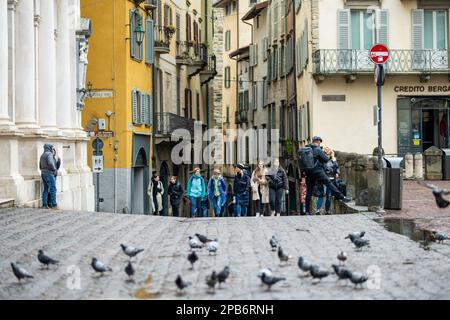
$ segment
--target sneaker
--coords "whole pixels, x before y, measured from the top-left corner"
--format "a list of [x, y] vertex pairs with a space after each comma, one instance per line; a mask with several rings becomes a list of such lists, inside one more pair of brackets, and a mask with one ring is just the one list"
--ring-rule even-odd
[[279, 217], [280, 215], [280, 213], [277, 213], [276, 216]]
[[344, 198], [340, 200], [340, 201], [344, 203], [348, 203], [352, 201], [352, 199], [348, 197], [344, 197]]
[[271, 212], [271, 217], [275, 216], [275, 212]]
[[320, 212], [321, 211], [316, 211], [316, 215], [321, 215]]
[[331, 215], [331, 212], [329, 211], [324, 214], [328, 215]]
[[60, 211], [61, 211], [61, 208], [58, 206], [51, 208], [51, 210]]
[[260, 217], [260, 213], [256, 213], [256, 217]]

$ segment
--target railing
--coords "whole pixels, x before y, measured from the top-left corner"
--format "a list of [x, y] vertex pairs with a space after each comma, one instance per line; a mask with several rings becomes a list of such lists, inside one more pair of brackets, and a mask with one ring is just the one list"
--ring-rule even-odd
[[159, 51], [159, 50], [163, 49], [165, 51], [170, 51], [170, 43], [173, 35], [175, 31], [171, 27], [161, 26], [155, 26], [154, 30], [155, 34], [154, 33], [155, 45], [155, 50]]
[[243, 109], [235, 112], [235, 124], [240, 124], [249, 122], [248, 121], [248, 110]]
[[177, 41], [176, 48], [176, 58], [180, 60], [184, 60], [186, 63], [197, 62], [207, 63], [208, 58], [207, 49], [205, 45], [193, 42], [183, 41]]
[[156, 123], [155, 130], [156, 128], [155, 134], [160, 135], [165, 135], [163, 136], [171, 135], [175, 130], [180, 129], [187, 129], [190, 133], [192, 138], [194, 135], [194, 122], [195, 120], [187, 118], [172, 113], [166, 112], [161, 113], [156, 113], [155, 120], [155, 125]]
[[[391, 50], [390, 60], [387, 64], [387, 72], [391, 74], [446, 74], [450, 72], [449, 59], [450, 50]], [[314, 66], [314, 75], [339, 74], [356, 74], [373, 73], [374, 65], [370, 59], [368, 50], [340, 49], [320, 49], [313, 54]]]

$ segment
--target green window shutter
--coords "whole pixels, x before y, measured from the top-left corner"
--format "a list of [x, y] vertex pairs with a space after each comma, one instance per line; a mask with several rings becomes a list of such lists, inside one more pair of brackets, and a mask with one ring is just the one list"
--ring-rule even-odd
[[130, 41], [131, 57], [134, 58], [136, 57], [136, 41], [134, 31], [136, 27], [135, 22], [135, 10], [130, 10]]
[[146, 43], [146, 63], [149, 64], [153, 64], [154, 62], [154, 24], [153, 20], [147, 19], [146, 20], [146, 31], [145, 29], [146, 35], [145, 39]]
[[145, 94], [144, 93], [140, 93], [140, 106], [139, 123], [141, 124], [145, 124], [146, 115], [147, 105], [147, 99]]
[[338, 49], [349, 49], [350, 47], [350, 10], [348, 9], [339, 9], [338, 12]]
[[148, 97], [148, 124], [149, 126], [153, 126], [153, 97], [150, 95], [146, 96]]
[[133, 124], [136, 124], [138, 121], [138, 117], [137, 112], [138, 114], [138, 108], [137, 104], [138, 104], [137, 94], [138, 94], [136, 90], [133, 90], [132, 93], [132, 120]]
[[389, 45], [389, 37], [388, 33], [389, 27], [389, 17], [388, 10], [382, 9], [384, 10], [378, 10], [376, 11], [377, 17], [377, 42], [382, 44]]

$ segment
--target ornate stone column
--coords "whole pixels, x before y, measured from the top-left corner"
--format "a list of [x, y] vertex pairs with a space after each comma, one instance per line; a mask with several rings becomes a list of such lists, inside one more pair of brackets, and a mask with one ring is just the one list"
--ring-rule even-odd
[[40, 2], [40, 17], [39, 40], [38, 59], [39, 63], [38, 86], [39, 123], [45, 133], [53, 135], [58, 133], [57, 127], [56, 89], [56, 59], [55, 26], [55, 14], [54, 1], [47, 1], [45, 0]]
[[4, 127], [11, 127], [12, 124], [9, 112], [8, 93], [8, 19], [7, 0], [0, 0], [0, 130], [5, 131], [9, 129]]

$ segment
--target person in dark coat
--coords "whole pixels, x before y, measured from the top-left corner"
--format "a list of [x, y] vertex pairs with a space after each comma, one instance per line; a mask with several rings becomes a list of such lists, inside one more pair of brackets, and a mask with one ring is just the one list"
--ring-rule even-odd
[[39, 164], [39, 168], [41, 171], [41, 175], [43, 183], [43, 187], [42, 202], [43, 208], [48, 208], [48, 195], [51, 194], [51, 209], [59, 210], [56, 200], [56, 178], [58, 169], [57, 168], [57, 164], [55, 159], [54, 152], [55, 148], [49, 144], [44, 144], [44, 151], [40, 158]]
[[168, 190], [168, 194], [170, 198], [170, 202], [172, 207], [172, 215], [175, 217], [179, 217], [179, 210], [183, 195], [184, 190], [177, 178], [176, 176], [172, 176], [170, 180]]
[[268, 182], [269, 186], [269, 202], [271, 210], [271, 216], [281, 216], [281, 205], [284, 195], [285, 194], [289, 194], [289, 187], [287, 175], [284, 169], [281, 167], [278, 159], [275, 159], [270, 167], [266, 178]]
[[313, 189], [316, 183], [322, 183], [326, 188], [330, 190], [332, 196], [334, 196], [336, 200], [340, 200], [344, 202], [349, 202], [352, 200], [344, 196], [330, 180], [325, 171], [325, 164], [329, 162], [330, 157], [326, 155], [320, 146], [323, 141], [320, 137], [316, 136], [313, 139], [312, 144], [307, 146], [312, 148], [315, 163], [315, 167], [307, 172], [306, 182], [307, 186], [306, 204], [305, 205], [307, 214], [310, 214], [312, 194], [313, 194]]
[[[60, 169], [61, 165], [61, 159], [57, 153], [56, 148], [53, 148], [53, 155], [56, 162], [56, 167], [57, 171]], [[51, 208], [52, 206], [52, 198], [51, 193], [48, 193], [48, 196], [47, 207]], [[57, 190], [56, 182], [57, 176], [57, 172], [55, 175], [55, 187]]]
[[249, 172], [245, 168], [244, 164], [239, 164], [235, 167], [237, 172], [234, 181], [234, 187], [233, 185], [234, 196], [233, 201], [235, 205], [234, 210], [234, 215], [238, 217], [243, 216], [247, 216], [250, 198], [251, 178]]

